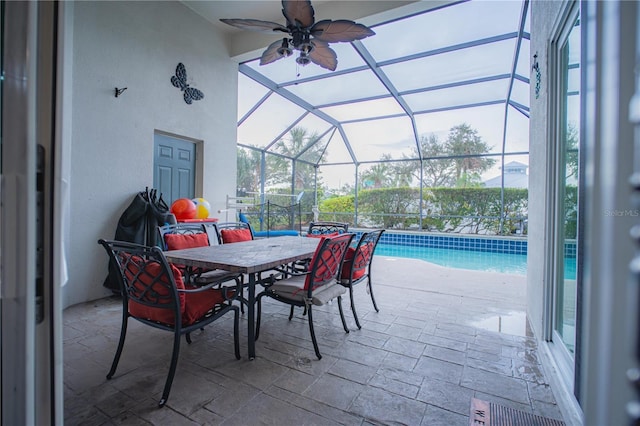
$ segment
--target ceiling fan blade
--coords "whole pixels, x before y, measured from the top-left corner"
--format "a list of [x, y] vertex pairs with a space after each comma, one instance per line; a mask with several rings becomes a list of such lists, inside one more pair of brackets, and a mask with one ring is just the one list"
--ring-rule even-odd
[[331, 71], [335, 71], [337, 64], [337, 55], [335, 51], [329, 47], [328, 43], [314, 39], [311, 42], [314, 47], [310, 53], [308, 54], [308, 58], [314, 63], [322, 67]]
[[220, 21], [231, 26], [245, 30], [268, 33], [273, 33], [279, 31], [287, 33], [290, 31], [287, 28], [277, 23], [271, 22], [252, 19], [220, 19]]
[[268, 46], [266, 50], [264, 51], [260, 59], [260, 65], [264, 65], [272, 63], [281, 58], [285, 57], [285, 55], [280, 54], [278, 51], [282, 45], [282, 41], [278, 40]]
[[311, 29], [312, 36], [316, 39], [330, 43], [337, 42], [349, 42], [362, 39], [376, 34], [375, 32], [369, 28], [361, 24], [348, 20], [323, 20], [316, 23]]
[[283, 7], [282, 12], [287, 20], [287, 25], [290, 26], [305, 28], [311, 27], [315, 23], [314, 10], [309, 0], [282, 0]]

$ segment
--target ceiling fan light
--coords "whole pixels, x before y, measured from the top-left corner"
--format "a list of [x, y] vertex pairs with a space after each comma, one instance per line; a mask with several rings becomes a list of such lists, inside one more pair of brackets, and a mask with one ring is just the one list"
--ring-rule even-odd
[[283, 39], [281, 47], [277, 48], [277, 53], [281, 56], [289, 56], [293, 53], [289, 45], [287, 38]]
[[310, 43], [301, 43], [297, 48], [299, 51], [300, 49], [301, 54], [308, 55], [313, 50], [314, 46]]
[[299, 57], [295, 59], [297, 60], [296, 61], [299, 65], [304, 66], [305, 66], [312, 62], [311, 61], [305, 52], [301, 52]]

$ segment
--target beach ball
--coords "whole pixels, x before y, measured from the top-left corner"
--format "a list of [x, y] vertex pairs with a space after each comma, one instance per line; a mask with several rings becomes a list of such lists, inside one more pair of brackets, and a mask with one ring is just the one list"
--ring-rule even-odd
[[197, 211], [195, 203], [191, 200], [187, 198], [179, 198], [172, 203], [170, 210], [171, 213], [175, 215], [177, 221], [188, 219], [192, 219], [196, 218]]
[[209, 217], [210, 209], [210, 205], [208, 201], [206, 199], [202, 198], [196, 198], [192, 199], [196, 207], [196, 218], [201, 219], [205, 219]]

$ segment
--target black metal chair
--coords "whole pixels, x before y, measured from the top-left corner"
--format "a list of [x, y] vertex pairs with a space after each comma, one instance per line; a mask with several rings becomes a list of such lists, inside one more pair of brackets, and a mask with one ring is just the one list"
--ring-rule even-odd
[[229, 312], [234, 313], [234, 349], [236, 358], [240, 360], [239, 337], [239, 320], [238, 307], [231, 304], [241, 289], [239, 284], [233, 287], [214, 288], [214, 284], [202, 287], [195, 287], [184, 283], [181, 272], [174, 266], [168, 263], [162, 251], [157, 247], [150, 247], [119, 241], [107, 241], [100, 238], [99, 242], [106, 250], [120, 282], [123, 305], [123, 313], [120, 337], [116, 353], [107, 379], [111, 379], [114, 375], [123, 350], [129, 318], [134, 318], [142, 323], [174, 334], [172, 356], [159, 407], [164, 406], [168, 399], [178, 360], [181, 336], [185, 334], [187, 343], [191, 343], [190, 333], [207, 325]]
[[[200, 247], [219, 244], [219, 239], [213, 223], [205, 225], [194, 223], [180, 223], [168, 225], [159, 226], [158, 231], [163, 250], [176, 250], [180, 249]], [[243, 283], [243, 278], [242, 274], [216, 269], [215, 270], [199, 268], [193, 268], [182, 265], [175, 265], [182, 270], [186, 281], [198, 285], [207, 285], [213, 283], [221, 284], [227, 281], [235, 280], [241, 284]], [[213, 241], [209, 232], [207, 232], [207, 226], [210, 230], [213, 226], [212, 234], [216, 234]]]
[[376, 230], [378, 231], [363, 232], [355, 248], [350, 247], [345, 255], [342, 266], [340, 275], [337, 282], [349, 290], [351, 309], [358, 329], [361, 329], [354, 302], [353, 290], [353, 286], [366, 280], [367, 284], [367, 290], [371, 297], [376, 312], [379, 312], [373, 293], [371, 277], [371, 266], [375, 249], [384, 231], [385, 230]]
[[[274, 280], [270, 283], [265, 283], [265, 290], [257, 295], [257, 315], [255, 339], [257, 340], [259, 335], [261, 319], [261, 299], [266, 296], [287, 304], [291, 306], [289, 321], [293, 315], [293, 307], [298, 306], [306, 308], [312, 342], [318, 359], [322, 358], [318, 346], [313, 326], [312, 305], [321, 306], [336, 298], [340, 301], [341, 295], [347, 292], [345, 288], [337, 283], [337, 278], [345, 254], [355, 234], [346, 233], [338, 236], [324, 238], [320, 243], [310, 263], [309, 269], [302, 273], [287, 272], [287, 278]], [[339, 303], [339, 310], [344, 329], [348, 333], [349, 331], [347, 327], [341, 303]]]
[[307, 235], [321, 235], [332, 234], [339, 233], [337, 234], [347, 233], [349, 225], [348, 223], [341, 222], [320, 221], [316, 222], [310, 222], [308, 230]]

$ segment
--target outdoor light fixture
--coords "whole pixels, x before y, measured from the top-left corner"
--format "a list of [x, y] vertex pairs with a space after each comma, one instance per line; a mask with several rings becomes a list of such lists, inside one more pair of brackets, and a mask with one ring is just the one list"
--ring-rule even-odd
[[115, 87], [115, 96], [116, 98], [120, 96], [126, 89], [127, 91], [127, 87], [121, 88]]
[[536, 79], [535, 88], [535, 96], [537, 100], [539, 98], [541, 82], [541, 73], [539, 64], [538, 59], [538, 53], [536, 52], [533, 56], [533, 63], [532, 70], [535, 71], [535, 81]]

